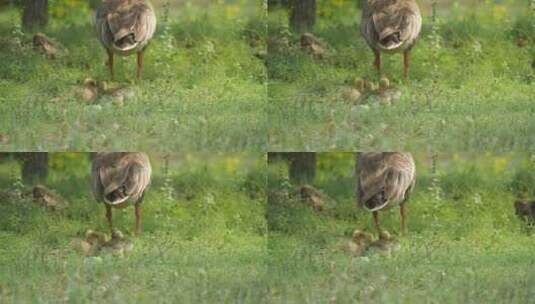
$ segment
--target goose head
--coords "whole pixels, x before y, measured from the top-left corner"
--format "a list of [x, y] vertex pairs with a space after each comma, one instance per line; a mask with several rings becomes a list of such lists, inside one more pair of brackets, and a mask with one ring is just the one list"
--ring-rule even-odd
[[401, 38], [401, 33], [399, 32], [395, 32], [387, 35], [381, 35], [378, 45], [380, 48], [386, 51], [390, 51], [394, 50], [398, 48], [403, 44], [403, 40]]
[[124, 235], [120, 230], [114, 229], [112, 232], [112, 236], [111, 236], [113, 240], [119, 240], [124, 239]]
[[97, 83], [94, 79], [90, 78], [85, 78], [82, 83], [84, 86], [91, 87], [97, 87]]
[[355, 243], [360, 244], [367, 244], [371, 243], [372, 239], [372, 238], [370, 234], [359, 230], [355, 230], [353, 233], [352, 238]]
[[106, 238], [104, 234], [94, 231], [90, 229], [91, 230], [87, 230], [85, 236], [86, 238], [86, 242], [93, 246], [98, 245], [100, 246], [106, 242]]
[[384, 230], [381, 230], [379, 234], [379, 240], [388, 241], [392, 240], [392, 236], [391, 235], [388, 231]]
[[121, 52], [126, 52], [133, 51], [138, 46], [138, 42], [135, 39], [134, 33], [130, 33], [120, 38], [114, 39], [113, 48]]
[[375, 84], [373, 82], [366, 80], [364, 82], [364, 91], [366, 92], [370, 92], [375, 90]]
[[360, 93], [364, 92], [365, 88], [365, 83], [363, 79], [359, 78], [358, 78], [354, 80], [354, 86]]
[[390, 87], [390, 83], [389, 79], [383, 76], [380, 80], [379, 83], [379, 89], [382, 91], [386, 90]]

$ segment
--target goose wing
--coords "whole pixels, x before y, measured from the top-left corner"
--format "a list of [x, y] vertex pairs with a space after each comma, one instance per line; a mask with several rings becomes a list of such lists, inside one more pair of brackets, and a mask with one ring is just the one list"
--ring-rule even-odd
[[385, 184], [384, 175], [386, 168], [382, 160], [382, 153], [359, 153], [357, 157], [357, 194], [358, 200], [361, 205], [363, 204], [377, 194], [384, 190]]
[[137, 41], [145, 43], [152, 38], [156, 29], [156, 17], [154, 11], [150, 5], [146, 4], [142, 10], [140, 10], [137, 16], [137, 21], [134, 26], [133, 31]]
[[388, 168], [385, 173], [385, 191], [386, 197], [389, 202], [400, 203], [407, 199], [415, 184], [415, 166], [413, 158], [410, 154], [400, 153], [396, 153], [387, 159], [388, 165], [387, 163]]
[[151, 168], [149, 160], [146, 154], [142, 153], [133, 153], [129, 155], [128, 160], [129, 165], [127, 174], [123, 184], [125, 191], [126, 195], [136, 202], [141, 198], [145, 190], [150, 183], [151, 173]]
[[92, 162], [91, 176], [91, 180], [92, 190], [94, 196], [97, 201], [103, 201], [104, 199], [104, 187], [100, 177], [100, 168], [103, 164], [103, 157], [102, 153], [96, 153]]

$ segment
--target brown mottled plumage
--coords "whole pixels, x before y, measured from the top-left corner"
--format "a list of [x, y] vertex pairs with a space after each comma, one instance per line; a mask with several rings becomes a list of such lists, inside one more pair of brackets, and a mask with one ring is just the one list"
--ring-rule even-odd
[[140, 80], [143, 63], [143, 52], [154, 34], [156, 27], [156, 17], [153, 8], [149, 1], [145, 0], [104, 0], [102, 4], [96, 9], [96, 27], [98, 38], [107, 51], [109, 59], [108, 64], [112, 79], [114, 75], [113, 68], [113, 54], [125, 55], [129, 55], [136, 52], [138, 61], [137, 72], [137, 78]]
[[374, 52], [375, 56], [375, 65], [380, 74], [382, 69], [381, 58], [381, 52], [403, 52], [404, 58], [404, 77], [408, 78], [408, 71], [410, 63], [410, 51], [417, 39], [421, 30], [422, 22], [421, 14], [418, 6], [415, 0], [363, 0], [363, 6], [360, 30], [367, 43]]
[[150, 182], [151, 174], [151, 167], [148, 156], [143, 153], [97, 153], [93, 159], [92, 166], [92, 187], [93, 193], [97, 201], [105, 203], [106, 209], [106, 214], [110, 230], [113, 232], [111, 208], [124, 208], [130, 203], [134, 203], [136, 218], [136, 231], [139, 232], [141, 228], [141, 204], [143, 199], [144, 193]]
[[373, 213], [374, 221], [379, 233], [382, 231], [379, 225], [378, 216], [378, 211], [387, 209], [396, 206], [400, 205], [401, 223], [401, 231], [405, 232], [405, 203], [415, 184], [416, 173], [414, 159], [410, 153], [390, 152], [373, 152], [369, 153], [357, 153], [356, 182], [356, 186], [357, 202], [359, 207], [365, 210]]
[[518, 217], [526, 222], [526, 223], [531, 224], [535, 224], [535, 201], [516, 200], [518, 201], [515, 201], [515, 212]]

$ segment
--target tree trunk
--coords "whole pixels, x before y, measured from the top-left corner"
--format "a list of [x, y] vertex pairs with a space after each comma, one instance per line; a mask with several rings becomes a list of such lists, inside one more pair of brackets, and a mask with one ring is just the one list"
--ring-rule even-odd
[[94, 10], [100, 5], [102, 1], [100, 0], [89, 0], [89, 4], [90, 8]]
[[316, 154], [313, 152], [298, 152], [294, 153], [290, 153], [288, 158], [289, 162], [289, 175], [291, 183], [295, 185], [312, 184], [315, 178], [316, 172]]
[[40, 29], [44, 28], [47, 24], [48, 20], [48, 0], [24, 0], [24, 7], [22, 19], [22, 24], [25, 29], [31, 31], [37, 28]]
[[292, 0], [268, 0], [268, 10], [270, 10], [274, 9], [278, 7], [282, 7], [287, 8], [291, 5], [290, 4], [289, 2]]
[[291, 6], [290, 19], [290, 26], [293, 31], [299, 33], [309, 32], [313, 30], [315, 24], [316, 14], [316, 0], [292, 0]]
[[91, 163], [94, 159], [97, 153], [98, 152], [88, 152], [88, 158]]
[[268, 155], [267, 160], [268, 164], [275, 163], [275, 162], [280, 161], [287, 160], [288, 158], [288, 154], [292, 154], [293, 153], [279, 152], [268, 152]]
[[22, 178], [25, 184], [30, 185], [34, 185], [38, 183], [45, 183], [48, 173], [48, 153], [44, 152], [33, 152], [31, 153], [18, 153], [19, 158], [22, 160]]

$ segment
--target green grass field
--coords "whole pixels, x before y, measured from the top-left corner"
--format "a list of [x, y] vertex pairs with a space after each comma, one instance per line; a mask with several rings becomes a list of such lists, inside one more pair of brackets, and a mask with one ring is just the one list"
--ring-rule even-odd
[[265, 14], [262, 4], [253, 1], [215, 2], [211, 4], [203, 2], [177, 2], [168, 9], [161, 5], [164, 1], [152, 1], [157, 3], [158, 28], [155, 37], [146, 52], [144, 75], [141, 82], [135, 83], [135, 56], [115, 58], [116, 79], [110, 86], [127, 86], [131, 92], [122, 105], [105, 96], [97, 100], [97, 104], [89, 105], [72, 93], [88, 76], [100, 82], [110, 80], [105, 62], [107, 56], [97, 39], [93, 25], [94, 13], [83, 3], [72, 8], [51, 6], [51, 21], [45, 33], [65, 47], [69, 53], [54, 60], [50, 60], [32, 50], [32, 34], [20, 31], [20, 11], [5, 5], [0, 8], [0, 92], [0, 150], [5, 151], [23, 151], [30, 150], [53, 151], [134, 150], [167, 151], [194, 150], [261, 151], [266, 145], [266, 79], [264, 63], [254, 55], [265, 51]]
[[[83, 257], [69, 245], [74, 237], [82, 237], [87, 229], [107, 232], [103, 206], [95, 202], [91, 196], [89, 180], [89, 164], [85, 155], [67, 154], [52, 154], [51, 169], [47, 185], [65, 198], [71, 205], [61, 214], [49, 213], [30, 202], [0, 201], [0, 303], [50, 303], [65, 302], [88, 303], [160, 303], [179, 302], [183, 303], [254, 302], [263, 295], [265, 288], [261, 281], [266, 271], [267, 228], [265, 218], [265, 159], [259, 154], [193, 154], [171, 155], [167, 174], [165, 173], [163, 155], [151, 154], [153, 169], [153, 182], [144, 201], [144, 232], [140, 235], [132, 235], [134, 224], [134, 207], [114, 211], [114, 226], [124, 232], [134, 245], [133, 252], [123, 258], [103, 254], [97, 257]], [[0, 189], [20, 189], [19, 165], [14, 161], [0, 163]]]
[[[354, 156], [343, 153], [325, 154], [318, 155], [318, 168], [315, 186], [336, 201], [318, 214], [298, 200], [276, 202], [270, 201], [268, 206], [270, 295], [274, 302], [323, 303], [535, 303], [534, 236], [514, 214], [513, 202], [516, 195], [533, 196], [533, 163], [527, 155], [517, 154], [497, 155], [443, 154], [438, 156], [436, 172], [432, 174], [430, 157], [424, 153], [416, 155], [418, 178], [414, 194], [408, 203], [408, 235], [399, 238], [402, 247], [388, 258], [372, 252], [362, 257], [353, 257], [350, 253], [337, 249], [340, 242], [349, 239], [355, 228], [375, 233], [370, 214], [357, 210], [354, 202], [352, 170], [354, 166]], [[286, 164], [274, 162], [269, 169], [269, 191], [285, 191], [291, 189], [287, 177]], [[380, 215], [382, 226], [396, 236], [399, 232], [399, 211], [395, 208]]]
[[533, 148], [535, 125], [533, 120], [535, 87], [533, 83], [535, 75], [534, 19], [526, 1], [489, 1], [466, 4], [460, 1], [437, 7], [436, 20], [433, 21], [430, 5], [433, 1], [418, 1], [423, 8], [424, 23], [420, 40], [412, 51], [413, 62], [408, 83], [402, 80], [402, 60], [400, 54], [383, 56], [385, 74], [402, 94], [401, 98], [389, 106], [370, 101], [366, 104], [355, 105], [341, 97], [342, 87], [351, 85], [356, 77], [378, 82], [378, 77], [373, 66], [373, 55], [359, 32], [360, 12], [351, 1], [319, 1], [319, 16], [313, 33], [325, 43], [330, 51], [323, 59], [315, 59], [300, 48], [299, 37], [288, 30], [287, 11], [279, 8], [272, 9], [268, 16], [269, 45], [268, 68], [269, 85], [268, 92], [269, 146], [274, 151], [334, 151], [360, 149], [390, 150], [395, 149], [420, 150], [422, 146], [441, 151], [459, 151], [478, 150], [503, 151]]
[[[107, 231], [103, 207], [95, 202], [90, 193], [87, 156], [80, 153], [51, 154], [49, 177], [46, 184], [66, 199], [70, 205], [61, 213], [51, 213], [26, 200], [0, 200], [0, 303], [57, 302], [151, 303], [155, 302], [248, 303], [347, 303], [351, 302], [368, 303], [532, 303], [535, 299], [533, 266], [535, 262], [533, 232], [514, 216], [513, 201], [516, 196], [535, 197], [531, 186], [535, 180], [533, 158], [523, 154], [484, 155], [466, 154], [438, 154], [435, 173], [428, 154], [417, 154], [418, 181], [415, 192], [408, 204], [408, 235], [399, 239], [399, 219], [396, 210], [382, 213], [382, 225], [400, 240], [401, 249], [387, 257], [372, 252], [357, 258], [339, 248], [339, 243], [348, 239], [354, 228], [373, 232], [370, 215], [355, 210], [352, 186], [353, 157], [350, 153], [319, 154], [315, 186], [336, 201], [317, 214], [298, 200], [265, 203], [265, 185], [267, 177], [269, 191], [293, 191], [293, 186], [288, 182], [285, 163], [272, 163], [266, 172], [265, 157], [258, 154], [193, 154], [171, 155], [167, 166], [163, 154], [150, 154], [154, 169], [153, 182], [144, 202], [144, 232], [140, 235], [133, 235], [134, 217], [132, 207], [114, 211], [114, 224], [133, 242], [134, 250], [123, 258], [103, 253], [96, 257], [84, 257], [72, 248], [71, 241], [84, 235], [87, 229]], [[5, 189], [21, 190], [19, 163], [4, 159], [0, 164], [0, 198]]]

